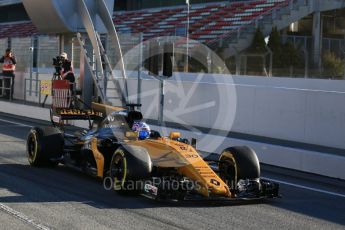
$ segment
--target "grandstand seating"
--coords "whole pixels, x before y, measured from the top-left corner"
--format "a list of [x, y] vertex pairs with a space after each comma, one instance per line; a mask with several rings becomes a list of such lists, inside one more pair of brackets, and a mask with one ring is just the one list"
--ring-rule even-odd
[[34, 35], [38, 33], [36, 27], [30, 22], [18, 22], [20, 23], [1, 24], [0, 25], [0, 38], [15, 37], [23, 37], [30, 36]]
[[[191, 5], [190, 12], [190, 28], [189, 30], [190, 38], [205, 43], [215, 39], [225, 33], [233, 31], [247, 24], [251, 23], [253, 19], [263, 14], [270, 13], [270, 10], [280, 4], [287, 3], [289, 0], [253, 0], [255, 1], [224, 3], [218, 3], [199, 5]], [[177, 35], [182, 36], [186, 36], [187, 18], [187, 8], [179, 6], [174, 8], [146, 9], [148, 10], [133, 11], [115, 12], [113, 21], [117, 29], [120, 33], [143, 33], [145, 40], [153, 37]], [[7, 37], [14, 37], [27, 36], [37, 34], [36, 28], [29, 22], [20, 22], [22, 23], [0, 24], [0, 38]]]
[[[244, 25], [251, 23], [253, 19], [263, 14], [270, 13], [270, 10], [281, 4], [289, 2], [285, 0], [257, 0], [257, 1], [225, 3], [191, 6], [190, 13], [190, 28], [189, 30], [190, 38], [206, 43], [217, 38], [220, 35], [237, 29]], [[114, 12], [114, 22], [119, 32], [126, 33], [139, 33], [143, 32], [145, 40], [153, 37], [174, 35], [185, 36], [186, 32], [187, 14], [187, 7], [179, 8], [145, 10], [129, 12]]]

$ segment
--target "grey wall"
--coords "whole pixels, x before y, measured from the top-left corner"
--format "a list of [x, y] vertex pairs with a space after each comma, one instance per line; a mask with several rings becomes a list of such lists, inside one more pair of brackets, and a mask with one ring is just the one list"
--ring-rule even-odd
[[[172, 121], [178, 123], [184, 123], [192, 125], [218, 129], [294, 141], [340, 148], [345, 148], [345, 108], [344, 104], [345, 98], [345, 81], [337, 80], [297, 79], [256, 77], [233, 77], [233, 83], [228, 76], [214, 75], [195, 83], [189, 82], [196, 80], [192, 73], [182, 76], [183, 84], [170, 80], [167, 85], [165, 105], [165, 121]], [[143, 86], [142, 110], [146, 118], [157, 119], [158, 97], [158, 84], [157, 80], [144, 79]], [[129, 82], [130, 93], [135, 97], [137, 81], [132, 78]], [[216, 78], [224, 78], [223, 83], [213, 83]], [[197, 106], [206, 107], [208, 102], [215, 102], [209, 104], [208, 108], [198, 109]], [[194, 92], [189, 96], [188, 92], [193, 88]], [[234, 120], [232, 124], [232, 115]]]

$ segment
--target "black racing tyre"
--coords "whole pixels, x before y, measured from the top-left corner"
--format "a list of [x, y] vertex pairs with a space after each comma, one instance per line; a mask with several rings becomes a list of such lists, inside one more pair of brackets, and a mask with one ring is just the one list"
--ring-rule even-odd
[[63, 150], [64, 140], [63, 135], [60, 130], [54, 127], [35, 127], [30, 130], [27, 139], [27, 150], [28, 160], [31, 165], [37, 167], [53, 167], [58, 165], [58, 161], [52, 161], [53, 158], [57, 159], [62, 156]]
[[143, 189], [143, 184], [140, 183], [140, 180], [144, 179], [149, 177], [152, 169], [151, 160], [147, 157], [139, 159], [136, 157], [134, 153], [127, 151], [124, 147], [119, 147], [114, 153], [111, 160], [110, 167], [110, 176], [113, 182], [113, 186], [114, 190], [115, 190], [121, 194], [136, 194]]
[[226, 182], [230, 188], [235, 188], [239, 180], [251, 179], [256, 179], [260, 177], [260, 166], [259, 161], [256, 154], [254, 150], [246, 146], [237, 146], [235, 147], [231, 147], [224, 150], [221, 154], [219, 160], [219, 174], [222, 180]]

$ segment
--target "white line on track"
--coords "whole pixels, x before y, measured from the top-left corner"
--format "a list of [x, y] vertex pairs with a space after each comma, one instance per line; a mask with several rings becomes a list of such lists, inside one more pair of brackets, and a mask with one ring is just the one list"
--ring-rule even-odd
[[30, 127], [30, 128], [34, 126], [27, 125], [22, 123], [16, 122], [11, 121], [3, 119], [0, 119], [0, 121], [5, 122], [12, 124], [14, 124], [20, 126], [26, 127]]
[[279, 180], [269, 178], [261, 177], [264, 179], [270, 180], [274, 182], [290, 186], [299, 188], [316, 192], [323, 193], [329, 195], [337, 196], [340, 197], [345, 198], [345, 194], [337, 193], [324, 190], [310, 187], [302, 185], [300, 185], [292, 183]]
[[22, 221], [28, 224], [29, 224], [35, 228], [41, 230], [50, 230], [50, 228], [42, 224], [38, 223], [32, 219], [31, 219], [25, 215], [5, 205], [1, 203], [0, 204], [0, 210], [1, 210]]

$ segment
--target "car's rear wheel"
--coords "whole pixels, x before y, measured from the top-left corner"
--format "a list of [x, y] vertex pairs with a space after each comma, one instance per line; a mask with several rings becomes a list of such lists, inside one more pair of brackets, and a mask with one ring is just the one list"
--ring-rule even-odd
[[231, 147], [224, 150], [220, 156], [219, 161], [219, 174], [222, 180], [226, 182], [231, 189], [235, 189], [239, 180], [247, 180], [245, 179], [254, 180], [260, 178], [260, 167], [258, 159], [254, 150], [246, 146], [237, 146], [235, 147]]
[[59, 129], [52, 127], [36, 127], [31, 129], [28, 135], [27, 140], [27, 154], [30, 165], [37, 167], [53, 167], [58, 165], [57, 159], [62, 156], [63, 150], [63, 146], [64, 142], [63, 135]]

